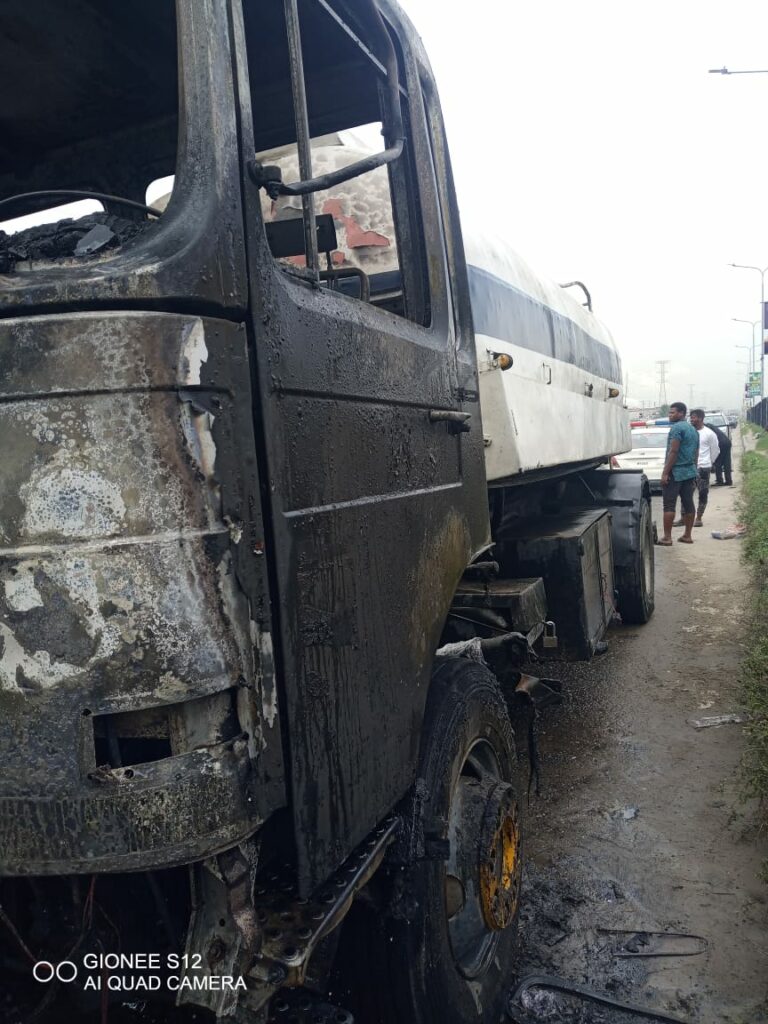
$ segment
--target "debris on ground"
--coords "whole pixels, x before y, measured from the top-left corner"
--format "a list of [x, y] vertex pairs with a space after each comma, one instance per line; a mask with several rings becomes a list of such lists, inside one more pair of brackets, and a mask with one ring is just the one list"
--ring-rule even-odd
[[715, 539], [724, 539], [722, 540], [741, 538], [746, 536], [747, 529], [745, 525], [739, 523], [730, 525], [724, 530], [712, 531], [711, 536]]
[[640, 957], [685, 957], [699, 955], [708, 949], [708, 941], [701, 936], [685, 933], [598, 928], [598, 934], [614, 941], [611, 945], [612, 955], [617, 958]]
[[[619, 1000], [604, 993], [595, 991], [585, 986], [558, 977], [543, 975], [532, 975], [524, 978], [510, 994], [506, 1007], [508, 1018], [517, 1024], [534, 1024], [538, 1020], [552, 1020], [551, 1010], [557, 1011], [557, 1005], [552, 999], [550, 993], [555, 992], [586, 1002], [601, 1006], [648, 1021], [662, 1022], [662, 1024], [686, 1024], [678, 1017], [674, 1017], [662, 1011]], [[530, 989], [539, 989], [539, 994], [535, 995]], [[535, 1012], [535, 1016], [531, 1016], [530, 1010]]]
[[725, 714], [714, 716], [706, 716], [699, 719], [694, 719], [689, 722], [695, 728], [700, 729], [714, 727], [718, 727], [725, 724], [742, 724], [749, 721], [749, 716], [745, 714]]

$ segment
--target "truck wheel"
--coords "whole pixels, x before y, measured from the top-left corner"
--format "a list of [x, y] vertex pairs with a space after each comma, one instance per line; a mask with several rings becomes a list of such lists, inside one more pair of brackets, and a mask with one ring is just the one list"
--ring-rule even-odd
[[617, 571], [618, 608], [623, 621], [628, 624], [645, 624], [653, 614], [655, 599], [654, 525], [651, 518], [650, 501], [642, 499], [636, 539], [634, 561], [632, 565]]
[[514, 956], [521, 875], [521, 792], [512, 727], [496, 678], [483, 666], [467, 659], [441, 658], [433, 675], [421, 740], [419, 776], [407, 821], [406, 845], [416, 836], [424, 835], [423, 857], [395, 874], [395, 915], [371, 924], [380, 937], [376, 947], [367, 950], [365, 1021], [390, 1024], [463, 1024], [501, 1020]]

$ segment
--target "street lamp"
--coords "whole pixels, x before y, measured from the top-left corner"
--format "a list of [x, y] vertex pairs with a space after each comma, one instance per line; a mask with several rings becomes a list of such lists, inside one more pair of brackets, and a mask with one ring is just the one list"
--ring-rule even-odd
[[754, 353], [756, 347], [755, 334], [755, 329], [761, 321], [760, 320], [752, 321], [740, 318], [730, 318], [735, 322], [739, 322], [750, 325], [752, 329], [752, 369], [753, 371], [755, 362]]
[[765, 358], [765, 349], [763, 323], [765, 296], [765, 275], [768, 270], [768, 266], [762, 269], [756, 266], [731, 263], [730, 266], [739, 269], [750, 269], [755, 271], [761, 275], [761, 282], [760, 318], [757, 322], [761, 325], [760, 335], [761, 383], [761, 399], [765, 398], [764, 368]]

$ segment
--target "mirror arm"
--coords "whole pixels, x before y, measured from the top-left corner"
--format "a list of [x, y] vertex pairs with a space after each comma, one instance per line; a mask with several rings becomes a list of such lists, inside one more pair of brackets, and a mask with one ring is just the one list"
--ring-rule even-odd
[[290, 184], [276, 183], [276, 195], [299, 196], [329, 189], [344, 182], [367, 173], [379, 167], [390, 163], [399, 158], [403, 150], [404, 138], [395, 139], [394, 145], [380, 153], [375, 154], [333, 172], [319, 176], [307, 181]]
[[328, 189], [397, 160], [402, 154], [405, 140], [403, 124], [397, 54], [376, 0], [372, 0], [371, 5], [378, 37], [385, 55], [384, 63], [387, 75], [388, 106], [386, 124], [386, 149], [335, 171], [304, 181], [287, 184], [282, 182], [280, 169], [272, 166], [263, 166], [254, 159], [248, 163], [248, 172], [252, 180], [260, 187], [264, 187], [268, 194], [273, 200], [281, 196], [301, 196]]

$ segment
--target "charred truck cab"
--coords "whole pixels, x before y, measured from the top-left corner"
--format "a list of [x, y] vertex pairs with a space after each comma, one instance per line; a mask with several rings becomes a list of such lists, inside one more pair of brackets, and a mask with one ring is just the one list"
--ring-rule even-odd
[[[512, 952], [521, 865], [517, 762], [509, 713], [509, 663], [493, 653], [506, 692], [481, 659], [451, 657], [445, 643], [522, 631], [535, 643], [559, 586], [527, 534], [531, 518], [591, 498], [587, 527], [561, 526], [558, 538], [592, 529], [600, 580], [611, 554], [594, 507], [625, 509], [628, 560], [643, 571], [630, 512], [646, 517], [642, 492], [605, 496], [621, 475], [593, 471], [614, 448], [578, 462], [579, 478], [553, 488], [549, 475], [490, 500], [503, 558], [492, 564], [483, 428], [468, 275], [436, 89], [419, 40], [393, 0], [135, 0], [130, 4], [7, 0], [0, 13], [0, 219], [0, 432], [4, 447], [0, 476], [0, 940], [19, 1014], [33, 1012], [52, 994], [30, 979], [30, 960], [82, 962], [86, 952], [156, 953], [180, 966], [162, 992], [225, 1019], [257, 1022], [290, 1008], [297, 1019], [448, 1022], [498, 1019]], [[350, 130], [377, 141], [376, 154], [334, 164], [322, 154]], [[103, 995], [70, 983], [55, 994], [87, 1013], [103, 1005]], [[343, 191], [366, 179], [387, 212], [379, 221]], [[578, 633], [590, 654], [610, 618], [614, 593], [602, 587], [601, 622]], [[90, 201], [65, 217], [62, 204]]]

